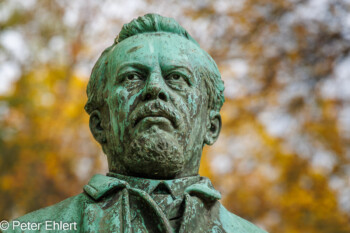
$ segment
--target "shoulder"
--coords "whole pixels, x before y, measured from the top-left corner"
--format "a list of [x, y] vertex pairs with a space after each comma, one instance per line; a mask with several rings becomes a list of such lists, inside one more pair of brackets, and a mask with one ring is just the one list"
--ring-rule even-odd
[[266, 232], [250, 222], [228, 211], [224, 206], [220, 204], [220, 209], [219, 214], [221, 223], [226, 232], [249, 233], [266, 233]]
[[74, 214], [82, 208], [78, 208], [83, 205], [88, 199], [84, 193], [81, 193], [81, 194], [68, 198], [56, 204], [34, 211], [23, 216], [15, 220], [24, 221], [37, 221], [54, 220], [58, 218], [62, 217], [65, 219], [73, 218]]
[[[21, 224], [34, 226], [35, 225], [46, 224], [46, 222], [60, 222], [60, 221], [69, 223], [72, 222], [79, 222], [81, 214], [82, 208], [85, 204], [90, 201], [87, 195], [83, 193], [69, 198], [68, 198], [58, 203], [51, 206], [40, 209], [29, 213], [25, 215], [11, 221], [7, 232], [19, 232]], [[27, 228], [29, 227], [25, 227], [26, 231], [31, 231]]]

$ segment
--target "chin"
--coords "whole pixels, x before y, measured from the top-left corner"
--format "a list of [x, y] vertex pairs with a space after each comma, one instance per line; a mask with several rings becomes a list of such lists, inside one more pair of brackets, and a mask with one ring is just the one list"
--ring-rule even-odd
[[139, 134], [136, 138], [131, 141], [130, 146], [126, 148], [126, 152], [123, 156], [123, 162], [130, 175], [147, 178], [168, 179], [174, 178], [183, 169], [185, 161], [184, 157], [183, 148], [172, 134], [162, 131], [147, 131]]

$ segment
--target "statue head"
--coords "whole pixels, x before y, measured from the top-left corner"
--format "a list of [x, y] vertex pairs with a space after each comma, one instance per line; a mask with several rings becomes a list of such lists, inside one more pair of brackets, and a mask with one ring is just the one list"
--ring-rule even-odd
[[87, 90], [88, 99], [85, 109], [90, 116], [90, 129], [94, 137], [101, 145], [108, 159], [109, 171], [121, 174], [148, 178], [167, 179], [190, 176], [198, 174], [202, 150], [205, 144], [211, 145], [215, 142], [219, 135], [221, 127], [221, 118], [219, 113], [224, 101], [223, 92], [224, 88], [219, 71], [214, 61], [183, 28], [174, 19], [166, 18], [156, 14], [147, 14], [124, 25], [113, 45], [105, 49], [93, 68]]

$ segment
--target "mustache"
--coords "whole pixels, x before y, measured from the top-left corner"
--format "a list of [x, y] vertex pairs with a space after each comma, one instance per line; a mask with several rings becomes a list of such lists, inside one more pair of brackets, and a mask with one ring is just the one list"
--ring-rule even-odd
[[180, 115], [176, 109], [171, 106], [161, 102], [157, 101], [152, 101], [154, 102], [148, 102], [133, 111], [130, 117], [133, 127], [135, 127], [140, 121], [146, 117], [164, 117], [168, 119], [172, 124], [174, 128], [178, 127], [180, 123]]

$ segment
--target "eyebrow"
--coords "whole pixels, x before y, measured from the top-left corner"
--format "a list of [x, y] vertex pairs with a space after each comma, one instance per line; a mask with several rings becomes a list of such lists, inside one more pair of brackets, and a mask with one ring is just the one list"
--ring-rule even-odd
[[191, 69], [185, 66], [181, 65], [167, 65], [166, 67], [165, 65], [165, 70], [181, 69], [184, 69], [192, 75], [193, 75], [193, 73]]
[[[125, 62], [127, 63], [122, 63], [116, 72], [116, 75], [119, 76], [123, 69], [130, 67], [140, 70], [144, 72], [148, 72], [150, 69], [151, 68], [141, 63], [135, 62]], [[189, 80], [188, 80], [192, 86], [195, 82], [195, 76], [192, 70], [189, 68], [185, 66], [181, 65], [166, 65], [165, 68], [163, 68], [161, 72], [163, 73], [167, 73], [170, 71], [178, 69], [183, 69], [190, 74]]]
[[128, 67], [130, 67], [138, 69], [144, 71], [148, 71], [149, 69], [149, 67], [143, 64], [135, 62], [128, 62], [121, 64], [119, 68], [117, 69], [116, 73], [118, 76], [121, 71], [122, 70]]

